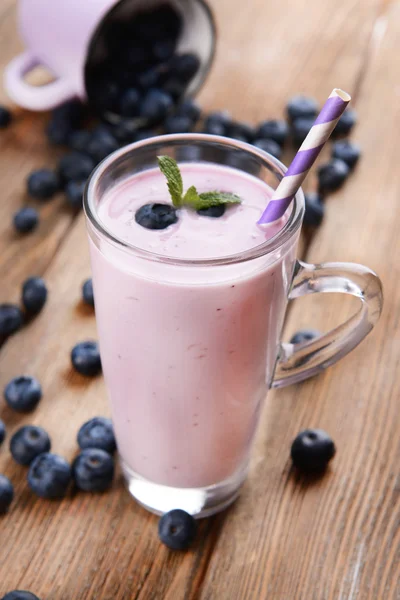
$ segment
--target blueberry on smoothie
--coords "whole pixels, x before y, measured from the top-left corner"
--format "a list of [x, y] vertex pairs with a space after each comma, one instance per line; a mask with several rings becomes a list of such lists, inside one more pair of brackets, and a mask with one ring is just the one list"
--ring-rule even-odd
[[185, 550], [189, 548], [195, 537], [197, 529], [195, 519], [189, 514], [183, 510], [179, 509], [174, 509], [163, 515], [159, 521], [158, 530], [159, 537], [162, 543], [172, 550]]
[[147, 204], [138, 209], [135, 215], [135, 221], [141, 226], [148, 229], [157, 230], [164, 229], [177, 222], [178, 220], [177, 212], [174, 207], [168, 204], [156, 203], [152, 204]]
[[212, 206], [208, 208], [200, 209], [197, 212], [199, 215], [208, 217], [217, 218], [218, 218], [224, 215], [226, 209], [226, 205], [222, 204], [217, 206]]
[[298, 434], [291, 447], [291, 456], [294, 466], [300, 470], [307, 473], [312, 472], [319, 472], [325, 469], [330, 461], [333, 457], [336, 451], [334, 442], [326, 432], [320, 429], [307, 429]]

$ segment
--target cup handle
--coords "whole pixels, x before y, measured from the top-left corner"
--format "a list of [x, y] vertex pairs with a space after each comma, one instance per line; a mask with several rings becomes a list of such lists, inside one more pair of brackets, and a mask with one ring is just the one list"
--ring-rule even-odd
[[35, 86], [31, 85], [24, 80], [24, 76], [36, 66], [40, 65], [40, 60], [36, 59], [29, 51], [27, 51], [14, 58], [7, 66], [4, 75], [4, 81], [5, 87], [9, 95], [18, 105], [30, 110], [41, 111], [52, 109], [67, 100], [72, 98], [74, 94], [70, 84], [67, 80], [60, 78], [48, 84], [41, 86]]
[[351, 295], [360, 299], [361, 305], [357, 313], [344, 323], [326, 334], [311, 341], [297, 344], [287, 343], [281, 343], [273, 381], [271, 387], [276, 388], [283, 387], [298, 382], [315, 375], [336, 362], [358, 345], [372, 329], [379, 319], [382, 310], [383, 302], [382, 285], [377, 275], [366, 267], [351, 263], [326, 263], [318, 265], [308, 264], [297, 260], [295, 268], [289, 299], [294, 299], [308, 294], [337, 292]]

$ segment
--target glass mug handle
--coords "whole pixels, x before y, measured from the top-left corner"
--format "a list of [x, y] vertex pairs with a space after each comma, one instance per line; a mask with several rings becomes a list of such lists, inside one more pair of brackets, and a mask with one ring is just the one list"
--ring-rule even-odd
[[376, 274], [366, 267], [351, 263], [326, 263], [318, 265], [308, 264], [301, 261], [296, 261], [293, 280], [288, 299], [294, 299], [305, 295], [317, 293], [342, 293], [351, 295], [360, 299], [361, 305], [357, 313], [341, 325], [324, 335], [309, 342], [297, 344], [281, 343], [274, 378], [270, 387], [275, 388], [283, 387], [298, 382], [315, 375], [336, 362], [358, 345], [372, 329], [379, 319], [382, 309], [383, 302], [382, 285]]

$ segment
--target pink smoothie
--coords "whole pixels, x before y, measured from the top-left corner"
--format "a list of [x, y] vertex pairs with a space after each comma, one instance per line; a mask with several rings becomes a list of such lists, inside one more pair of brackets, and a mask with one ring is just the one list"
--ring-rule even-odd
[[[97, 321], [104, 374], [110, 398], [119, 452], [126, 469], [152, 482], [172, 487], [199, 488], [218, 483], [240, 472], [246, 465], [261, 405], [272, 377], [294, 261], [295, 249], [293, 245], [254, 260], [221, 266], [209, 265], [178, 266], [141, 258], [131, 251], [124, 251], [105, 241], [98, 247], [91, 241], [91, 250]], [[178, 222], [162, 231], [147, 230], [135, 222], [135, 212], [144, 204], [154, 202], [170, 203], [165, 178], [156, 168], [131, 176], [104, 194], [97, 213], [104, 227], [116, 237], [143, 250], [180, 259], [207, 259], [224, 257], [254, 248], [278, 233], [285, 221], [265, 230], [255, 224], [271, 196], [271, 190], [264, 182], [233, 168], [205, 163], [181, 164], [184, 188], [195, 185], [199, 192], [216, 190], [233, 192], [242, 198], [242, 204], [229, 207], [221, 218], [203, 217], [188, 209], [180, 209]]]

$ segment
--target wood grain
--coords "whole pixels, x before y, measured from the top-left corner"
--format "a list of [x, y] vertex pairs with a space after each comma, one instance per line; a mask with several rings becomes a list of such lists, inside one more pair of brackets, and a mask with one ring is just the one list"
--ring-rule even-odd
[[[396, 598], [398, 575], [395, 552], [398, 547], [398, 454], [399, 424], [396, 411], [399, 388], [394, 376], [399, 360], [399, 320], [395, 309], [400, 293], [398, 266], [394, 258], [399, 249], [396, 235], [400, 220], [397, 197], [398, 175], [395, 168], [399, 142], [392, 134], [399, 115], [392, 94], [398, 71], [395, 42], [400, 30], [399, 5], [388, 8], [383, 18], [387, 28], [369, 54], [370, 33], [381, 6], [379, 0], [325, 1], [295, 0], [278, 3], [255, 0], [245, 3], [219, 0], [214, 3], [220, 42], [215, 68], [199, 98], [207, 109], [230, 107], [236, 117], [255, 121], [263, 117], [280, 116], [285, 100], [298, 90], [316, 95], [321, 102], [336, 84], [359, 94], [360, 124], [357, 134], [367, 156], [346, 189], [330, 199], [327, 221], [310, 245], [310, 260], [337, 259], [364, 261], [383, 275], [388, 301], [381, 326], [359, 351], [318, 379], [269, 396], [255, 450], [251, 476], [237, 505], [224, 514], [201, 523], [196, 546], [186, 554], [171, 553], [157, 541], [157, 519], [136, 505], [124, 489], [119, 475], [111, 492], [102, 496], [73, 494], [61, 503], [35, 500], [26, 487], [25, 470], [12, 462], [5, 443], [0, 452], [0, 471], [13, 478], [17, 498], [9, 515], [0, 520], [0, 594], [18, 587], [32, 590], [44, 600], [172, 600], [209, 599], [340, 600]], [[102, 378], [90, 382], [70, 370], [69, 350], [76, 341], [96, 336], [93, 313], [80, 304], [80, 284], [90, 274], [83, 216], [76, 219], [62, 207], [62, 198], [43, 206], [43, 227], [22, 242], [11, 235], [9, 224], [14, 207], [23, 201], [23, 176], [35, 165], [48, 164], [52, 153], [43, 141], [42, 118], [21, 113], [15, 126], [0, 137], [2, 148], [0, 165], [4, 194], [0, 209], [0, 301], [17, 298], [20, 281], [28, 274], [43, 273], [50, 288], [49, 301], [43, 313], [21, 332], [9, 340], [0, 352], [0, 389], [14, 374], [29, 373], [39, 377], [45, 391], [41, 405], [31, 416], [21, 417], [0, 405], [0, 417], [7, 421], [9, 434], [26, 422], [43, 425], [52, 437], [54, 451], [72, 459], [76, 452], [76, 431], [88, 417], [108, 413]], [[290, 441], [302, 426], [324, 426], [336, 439], [339, 451], [330, 473], [321, 481], [311, 482], [294, 477], [287, 458]], [[289, 329], [301, 322], [329, 326], [349, 308], [327, 303], [324, 297], [324, 323], [317, 318], [322, 312], [318, 298], [305, 308], [293, 306]], [[16, 50], [13, 4], [10, 0], [0, 6], [0, 33], [1, 61], [5, 63]], [[383, 199], [388, 208], [384, 215], [379, 207]], [[388, 104], [382, 112], [382, 96]]]

